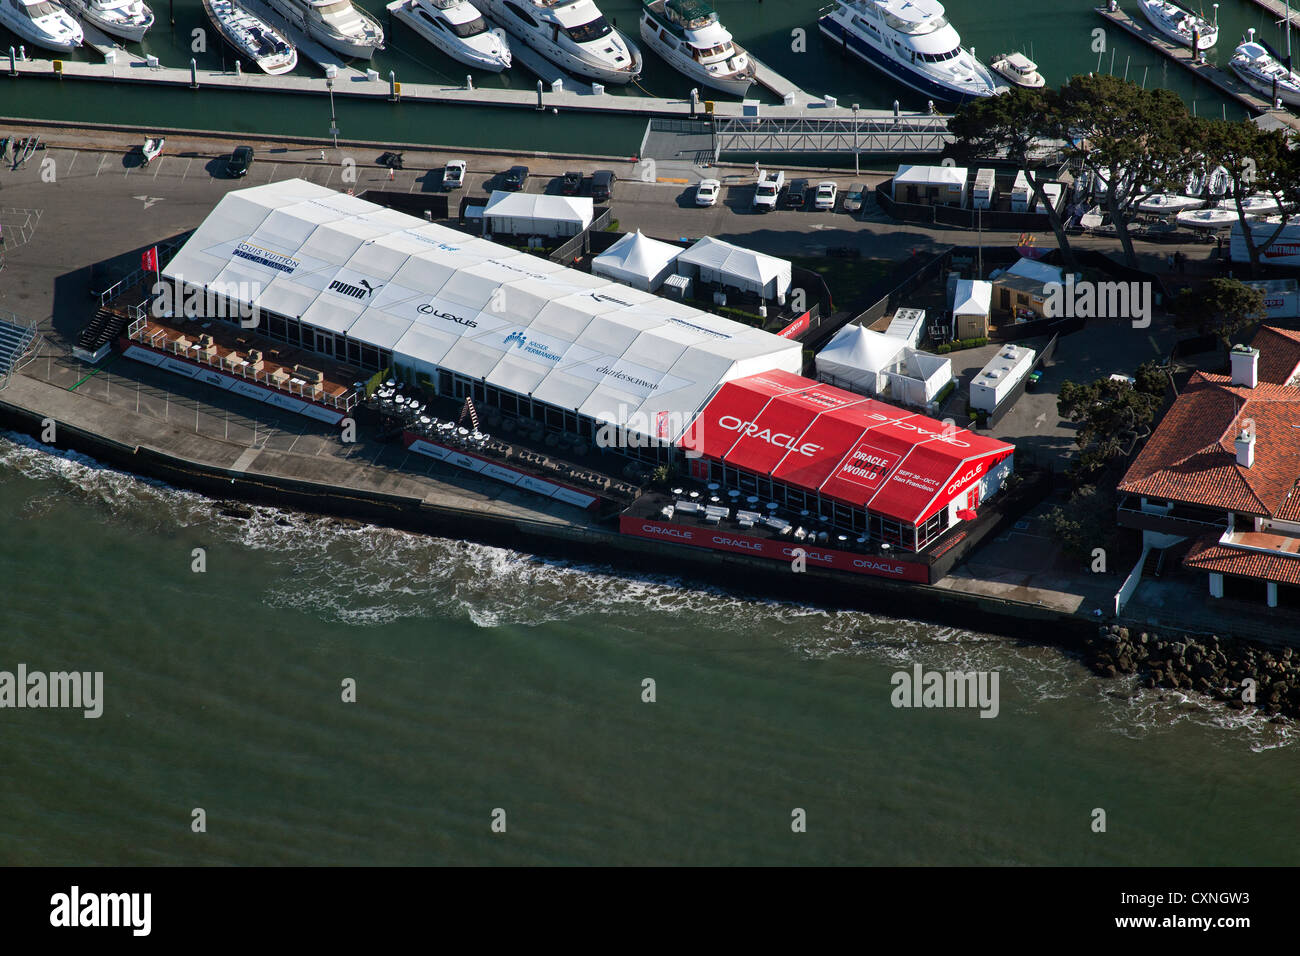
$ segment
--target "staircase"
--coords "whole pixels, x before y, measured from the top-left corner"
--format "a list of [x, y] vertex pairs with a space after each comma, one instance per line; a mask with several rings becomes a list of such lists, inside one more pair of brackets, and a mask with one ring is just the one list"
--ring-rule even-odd
[[471, 398], [467, 397], [457, 423], [463, 425], [467, 416], [475, 432], [480, 430], [480, 424], [476, 408]]
[[1142, 578], [1156, 578], [1160, 577], [1163, 569], [1165, 554], [1165, 549], [1161, 548], [1151, 548], [1147, 554], [1142, 569]]
[[8, 385], [11, 375], [33, 359], [41, 339], [34, 323], [24, 324], [16, 316], [9, 314], [8, 318], [0, 318], [0, 390]]
[[114, 342], [124, 333], [129, 317], [124, 313], [114, 309], [100, 308], [78, 335], [73, 352], [77, 358], [90, 363], [97, 363], [111, 351]]

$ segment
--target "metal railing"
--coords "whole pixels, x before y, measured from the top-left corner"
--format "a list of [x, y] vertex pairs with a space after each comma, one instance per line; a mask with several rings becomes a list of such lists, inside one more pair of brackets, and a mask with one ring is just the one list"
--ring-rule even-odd
[[914, 114], [891, 116], [817, 118], [801, 117], [793, 119], [779, 118], [739, 117], [714, 118], [714, 147], [716, 157], [726, 152], [831, 153], [863, 154], [940, 153], [954, 138], [948, 129], [948, 117], [942, 115]]
[[293, 379], [290, 373], [279, 367], [274, 373], [259, 369], [251, 369], [246, 360], [234, 360], [229, 356], [223, 357], [216, 354], [215, 349], [209, 353], [196, 343], [181, 346], [180, 340], [168, 340], [166, 330], [158, 329], [150, 332], [145, 318], [137, 318], [128, 327], [127, 334], [128, 338], [156, 351], [172, 354], [195, 363], [208, 366], [232, 377], [237, 377], [303, 400], [349, 413], [362, 399], [354, 389], [339, 396], [332, 396], [325, 392], [323, 386]]
[[0, 313], [0, 330], [8, 341], [0, 351], [0, 391], [8, 386], [14, 373], [21, 370], [35, 358], [43, 339], [35, 321], [25, 322], [12, 312]]

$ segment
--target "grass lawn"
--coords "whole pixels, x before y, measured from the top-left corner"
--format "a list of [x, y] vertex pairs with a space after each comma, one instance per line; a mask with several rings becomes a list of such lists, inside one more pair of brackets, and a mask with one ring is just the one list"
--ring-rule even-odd
[[816, 257], [796, 257], [789, 260], [796, 266], [817, 273], [822, 276], [829, 289], [836, 309], [844, 309], [857, 302], [873, 284], [888, 274], [893, 266], [890, 260], [871, 258], [848, 258], [820, 256]]

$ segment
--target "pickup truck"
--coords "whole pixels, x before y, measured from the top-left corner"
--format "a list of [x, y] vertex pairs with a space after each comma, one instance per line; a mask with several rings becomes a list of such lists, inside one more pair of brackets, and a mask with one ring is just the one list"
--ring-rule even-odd
[[785, 183], [784, 173], [780, 171], [773, 172], [762, 171], [756, 185], [753, 201], [753, 208], [760, 212], [767, 212], [775, 209]]

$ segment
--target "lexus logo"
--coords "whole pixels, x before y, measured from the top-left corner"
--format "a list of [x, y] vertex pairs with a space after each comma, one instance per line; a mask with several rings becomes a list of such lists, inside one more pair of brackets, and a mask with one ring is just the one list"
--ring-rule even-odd
[[423, 304], [417, 307], [417, 311], [422, 314], [431, 315], [472, 328], [477, 328], [477, 323], [473, 320], [447, 312], [440, 311], [430, 304]]

